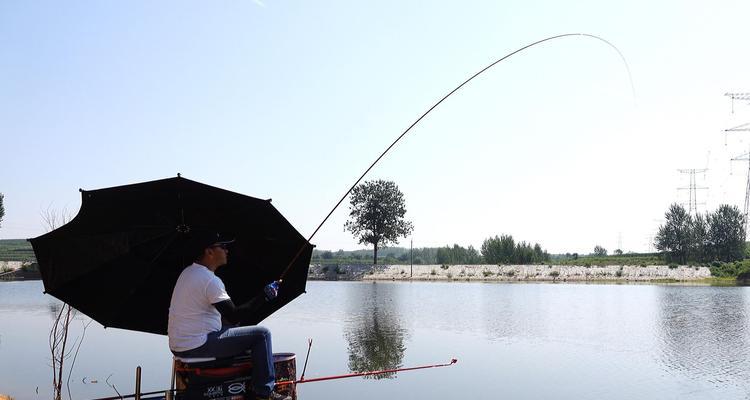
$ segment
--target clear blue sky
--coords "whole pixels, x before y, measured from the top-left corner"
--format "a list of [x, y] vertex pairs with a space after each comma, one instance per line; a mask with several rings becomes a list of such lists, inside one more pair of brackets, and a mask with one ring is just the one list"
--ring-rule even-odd
[[[491, 61], [534, 40], [561, 33], [584, 32], [602, 36], [620, 48], [630, 66], [636, 93], [634, 99], [625, 67], [616, 52], [599, 41], [584, 38], [562, 39], [516, 55], [464, 89], [427, 117], [368, 177], [394, 180], [404, 192], [416, 247], [452, 244], [479, 246], [487, 236], [510, 232], [516, 239], [538, 242], [551, 252], [591, 252], [595, 245], [643, 252], [670, 202], [687, 200], [676, 188], [689, 183], [677, 168], [711, 168], [698, 184], [710, 187], [698, 194], [709, 210], [724, 202], [743, 206], [747, 164], [728, 162], [750, 147], [750, 135], [734, 134], [725, 139], [722, 129], [750, 121], [750, 105], [738, 102], [733, 116], [725, 91], [750, 91], [750, 54], [748, 50], [750, 1], [470, 1], [288, 2], [265, 0], [205, 2], [177, 1], [67, 2], [11, 0], [0, 2], [0, 133], [2, 153], [0, 190], [5, 196], [6, 216], [0, 228], [0, 238], [29, 238], [45, 232], [39, 212], [49, 207], [76, 212], [80, 204], [78, 188], [90, 189], [173, 176], [180, 172], [187, 178], [270, 199], [305, 236], [309, 235], [341, 195], [378, 154], [423, 111], [458, 83]], [[362, 248], [343, 228], [348, 209], [344, 204], [313, 241], [320, 249]]]

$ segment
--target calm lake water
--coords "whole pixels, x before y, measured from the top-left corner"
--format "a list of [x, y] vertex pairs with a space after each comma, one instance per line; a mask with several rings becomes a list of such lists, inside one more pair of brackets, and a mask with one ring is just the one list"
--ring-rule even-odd
[[[300, 400], [411, 398], [450, 399], [461, 398], [494, 399], [750, 399], [750, 288], [664, 285], [409, 283], [309, 282], [307, 293], [264, 322], [274, 333], [274, 351], [297, 353], [300, 374], [309, 338], [314, 339], [306, 378], [390, 367], [444, 363], [455, 357], [460, 361], [452, 367], [405, 372], [380, 379], [355, 378], [299, 385]], [[0, 392], [14, 396], [18, 400], [51, 398], [51, 375], [47, 340], [50, 326], [59, 302], [43, 294], [41, 281], [25, 282], [0, 282]], [[143, 367], [143, 392], [168, 388], [171, 360], [165, 337], [111, 329], [92, 323], [87, 330], [69, 384], [73, 400], [117, 395], [113, 387], [123, 394], [133, 392], [135, 367]], [[79, 337], [87, 317], [79, 317], [72, 338]]]

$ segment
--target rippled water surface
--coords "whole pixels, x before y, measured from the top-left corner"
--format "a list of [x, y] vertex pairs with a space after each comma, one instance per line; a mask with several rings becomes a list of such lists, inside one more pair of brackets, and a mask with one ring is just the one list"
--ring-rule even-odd
[[[460, 361], [452, 367], [405, 372], [376, 379], [355, 378], [299, 385], [300, 400], [345, 399], [420, 398], [443, 399], [467, 398], [486, 399], [735, 399], [750, 398], [750, 326], [750, 287], [728, 287], [645, 285], [529, 284], [309, 282], [307, 293], [264, 322], [274, 333], [274, 351], [298, 353], [298, 374], [302, 368], [309, 338], [314, 339], [306, 378], [367, 370], [444, 363], [455, 357]], [[0, 391], [18, 399], [50, 399], [51, 377], [47, 341], [50, 325], [60, 303], [42, 293], [41, 281], [24, 282], [0, 282]], [[133, 393], [135, 367], [143, 366], [143, 391], [168, 388], [171, 360], [165, 337], [106, 328], [94, 323], [89, 326], [68, 384], [73, 400]], [[75, 322], [72, 340], [79, 338], [88, 319], [82, 315]]]

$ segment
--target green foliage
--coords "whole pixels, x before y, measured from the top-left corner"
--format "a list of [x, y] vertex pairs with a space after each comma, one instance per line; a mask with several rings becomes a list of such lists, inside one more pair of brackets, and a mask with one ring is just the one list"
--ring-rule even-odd
[[345, 229], [351, 232], [358, 239], [360, 244], [372, 244], [374, 249], [373, 263], [377, 265], [377, 253], [380, 246], [397, 242], [398, 238], [408, 236], [413, 230], [413, 224], [403, 218], [406, 212], [404, 196], [393, 181], [377, 180], [365, 182], [355, 187], [351, 194], [349, 219], [345, 224]]
[[704, 216], [699, 214], [694, 217], [688, 214], [682, 206], [673, 203], [665, 215], [665, 224], [660, 226], [655, 241], [656, 248], [665, 254], [667, 261], [685, 264], [691, 262], [705, 262], [713, 260], [728, 262], [744, 258], [746, 251], [745, 240], [744, 217], [736, 206], [722, 205], [715, 211]]
[[607, 251], [605, 248], [599, 245], [596, 245], [594, 249], [594, 255], [599, 257], [606, 256], [608, 252]]
[[0, 242], [0, 261], [11, 261], [34, 262], [36, 261], [31, 245], [28, 241], [21, 239], [2, 239]]
[[532, 245], [524, 241], [516, 243], [511, 235], [501, 235], [500, 237], [496, 236], [485, 239], [481, 247], [481, 252], [485, 262], [489, 264], [496, 264], [500, 265], [507, 264], [529, 264], [540, 263], [550, 260], [549, 254], [541, 248], [539, 244]]
[[717, 261], [712, 262], [709, 266], [712, 276], [720, 278], [729, 278], [746, 279], [750, 278], [750, 260], [741, 260], [743, 261], [727, 262], [728, 263]]
[[713, 213], [708, 215], [708, 234], [710, 243], [712, 247], [714, 258], [725, 262], [743, 259], [744, 255], [745, 232], [744, 227], [745, 224], [744, 217], [741, 212], [736, 206], [722, 205]]
[[671, 205], [669, 209], [665, 214], [665, 224], [659, 227], [655, 240], [655, 247], [666, 254], [670, 260], [675, 260], [681, 263], [686, 262], [691, 240], [692, 219], [683, 206], [675, 203]]
[[450, 265], [461, 264], [481, 264], [482, 259], [478, 251], [471, 246], [464, 248], [455, 243], [452, 247], [448, 246], [442, 247], [437, 249], [436, 258], [436, 262], [439, 264], [446, 264]]
[[552, 262], [559, 265], [581, 265], [585, 266], [598, 265], [602, 266], [615, 265], [639, 265], [643, 266], [652, 265], [663, 265], [665, 261], [659, 253], [629, 253], [622, 255], [611, 255], [602, 257], [594, 256], [583, 256], [574, 258], [572, 254], [564, 255], [557, 255], [552, 258]]
[[[373, 249], [350, 250], [352, 251], [339, 250], [335, 252], [330, 252], [329, 250], [322, 250], [314, 249], [312, 256], [312, 263], [317, 264], [361, 264], [371, 262], [374, 254]], [[397, 247], [387, 247], [380, 250], [378, 256], [378, 263], [384, 263], [400, 265], [411, 263], [411, 254], [409, 248]], [[436, 264], [436, 253], [438, 248], [414, 248], [413, 255], [414, 264]], [[331, 258], [325, 258], [327, 251], [331, 253]]]

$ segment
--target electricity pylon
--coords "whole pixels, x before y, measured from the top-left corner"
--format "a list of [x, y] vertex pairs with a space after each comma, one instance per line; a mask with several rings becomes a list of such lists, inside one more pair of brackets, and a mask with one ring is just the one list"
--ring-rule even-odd
[[734, 114], [734, 101], [736, 100], [745, 101], [749, 101], [750, 103], [750, 93], [725, 93], [725, 96], [727, 96], [731, 98], [732, 102], [732, 114]]
[[[748, 219], [748, 212], [750, 208], [750, 150], [746, 153], [738, 156], [731, 159], [731, 161], [748, 161], [748, 171], [746, 185], [745, 197], [743, 213], [745, 221], [745, 231], [747, 236], [750, 221]], [[737, 100], [746, 101], [750, 102], [750, 93], [726, 93], [725, 96], [732, 98], [732, 113], [734, 113], [734, 101]], [[724, 130], [725, 134], [731, 132], [746, 132], [750, 131], [750, 123], [746, 123], [735, 127]]]
[[[698, 203], [697, 198], [697, 190], [705, 190], [709, 187], [697, 187], [695, 175], [698, 173], [705, 173], [708, 169], [703, 169], [677, 169], [681, 173], [685, 173], [690, 175], [690, 181], [688, 187], [681, 187], [677, 190], [689, 190], [688, 213], [693, 215], [697, 214], [698, 210], [698, 205], [705, 205], [705, 203]], [[686, 203], [682, 203], [683, 205]]]
[[[750, 151], [747, 152], [731, 159], [731, 161], [748, 161], [748, 168], [746, 186], [743, 214], [745, 219], [745, 231], [747, 235], [748, 229], [748, 213], [750, 209]], [[726, 129], [725, 132], [744, 132], [750, 131], [750, 122], [733, 128]]]

